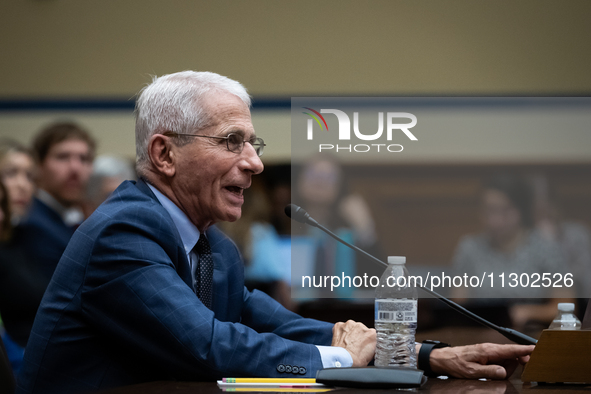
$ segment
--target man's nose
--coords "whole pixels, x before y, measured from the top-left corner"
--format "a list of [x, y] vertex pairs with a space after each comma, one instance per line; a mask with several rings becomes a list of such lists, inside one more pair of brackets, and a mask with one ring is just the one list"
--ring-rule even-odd
[[76, 156], [71, 156], [70, 159], [68, 163], [69, 164], [69, 168], [73, 171], [79, 172], [82, 171], [85, 165], [85, 161], [83, 158]]
[[242, 154], [244, 155], [244, 163], [245, 161], [244, 169], [251, 171], [255, 174], [258, 174], [262, 172], [264, 168], [264, 166], [253, 145], [249, 143], [245, 143]]
[[27, 174], [23, 173], [19, 173], [17, 177], [16, 182], [19, 188], [23, 189], [28, 187], [31, 183], [31, 182], [28, 177]]

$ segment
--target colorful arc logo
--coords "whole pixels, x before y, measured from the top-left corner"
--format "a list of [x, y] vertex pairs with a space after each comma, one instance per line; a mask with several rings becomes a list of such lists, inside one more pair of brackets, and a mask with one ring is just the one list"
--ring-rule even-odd
[[[302, 112], [302, 113], [310, 116], [318, 123], [322, 130], [324, 129], [320, 120], [321, 119], [325, 126], [327, 131], [328, 131], [328, 127], [326, 122], [323, 116], [317, 111], [311, 108], [307, 107], [303, 107], [303, 108], [313, 112], [315, 114], [313, 114], [306, 112]], [[317, 116], [313, 115], [316, 114]], [[320, 119], [318, 119], [319, 116]]]

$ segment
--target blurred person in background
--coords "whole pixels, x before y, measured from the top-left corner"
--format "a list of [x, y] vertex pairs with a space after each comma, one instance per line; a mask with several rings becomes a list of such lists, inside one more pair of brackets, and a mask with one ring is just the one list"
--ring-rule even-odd
[[370, 247], [375, 244], [377, 238], [374, 221], [367, 203], [359, 194], [349, 193], [342, 169], [337, 162], [328, 157], [318, 157], [305, 165], [301, 171], [298, 181], [298, 192], [306, 210], [320, 223], [324, 223], [330, 228], [349, 228], [354, 233], [357, 243], [362, 247]]
[[543, 238], [557, 243], [563, 251], [568, 272], [573, 273], [575, 284], [575, 292], [579, 311], [582, 312], [586, 310], [587, 301], [591, 295], [591, 235], [589, 229], [582, 223], [564, 219], [554, 191], [550, 187], [547, 178], [541, 175], [537, 175], [532, 178], [535, 198], [535, 228]]
[[13, 225], [17, 225], [20, 220], [26, 215], [30, 206], [35, 191], [34, 174], [34, 169], [35, 165], [32, 153], [26, 148], [17, 142], [9, 139], [2, 139], [0, 142], [0, 179], [4, 184], [7, 189]]
[[[377, 241], [377, 234], [371, 210], [363, 197], [358, 194], [349, 193], [341, 166], [333, 158], [326, 156], [318, 156], [304, 165], [299, 174], [294, 199], [317, 221], [333, 231], [346, 241], [357, 246], [373, 255], [378, 255], [382, 254]], [[310, 237], [313, 243], [313, 252], [315, 256], [315, 272], [306, 274], [319, 276], [344, 274], [350, 276], [367, 274], [381, 276], [383, 269], [367, 257], [356, 255], [354, 251], [341, 244], [318, 229], [292, 222], [293, 229], [296, 235], [304, 235]], [[340, 296], [349, 297], [351, 289], [339, 288]]]
[[[241, 251], [245, 262], [245, 285], [249, 290], [258, 289], [268, 294], [289, 310], [295, 310], [296, 305], [292, 299], [290, 286], [291, 276], [291, 244], [289, 236], [281, 235], [271, 221], [274, 216], [278, 216], [271, 211], [278, 208], [270, 202], [273, 198], [263, 174], [259, 177], [253, 178], [251, 187], [244, 192], [245, 200], [242, 217], [234, 223], [223, 222], [218, 225], [228, 236], [234, 240]], [[285, 204], [280, 208], [279, 214], [286, 217], [283, 211]]]
[[11, 226], [10, 203], [8, 193], [6, 188], [4, 184], [0, 180], [0, 242], [4, 243], [10, 238], [11, 234]]
[[24, 351], [38, 306], [48, 282], [40, 279], [30, 263], [24, 251], [17, 247], [13, 241], [15, 237], [15, 227], [29, 211], [35, 189], [34, 176], [34, 159], [31, 152], [17, 141], [3, 138], [0, 142], [0, 176], [2, 208], [2, 213], [0, 223], [0, 315], [4, 329], [2, 336], [12, 368], [16, 374], [21, 364]]
[[15, 373], [20, 369], [25, 348], [32, 326], [33, 322], [47, 283], [37, 272], [25, 252], [13, 242], [13, 231], [11, 220], [10, 200], [7, 189], [0, 181], [0, 315], [1, 319], [0, 330], [10, 363]]
[[464, 236], [458, 244], [453, 261], [456, 274], [481, 277], [483, 272], [492, 273], [496, 281], [501, 273], [505, 273], [505, 285], [502, 289], [499, 282], [493, 289], [486, 280], [478, 294], [479, 299], [473, 299], [467, 302], [466, 297], [475, 297], [475, 293], [469, 288], [454, 288], [454, 296], [464, 300], [465, 305], [492, 306], [504, 305], [507, 309], [514, 328], [521, 330], [525, 328], [526, 323], [539, 323], [545, 329], [556, 314], [558, 302], [572, 302], [571, 298], [573, 294], [570, 290], [550, 289], [541, 286], [537, 288], [528, 288], [527, 297], [535, 297], [535, 299], [526, 299], [522, 288], [508, 286], [509, 277], [511, 273], [521, 274], [548, 273], [552, 276], [556, 273], [563, 275], [567, 272], [564, 257], [558, 245], [541, 237], [533, 228], [533, 193], [524, 178], [514, 175], [503, 174], [492, 177], [485, 186], [482, 193], [482, 222], [484, 230], [481, 234]]
[[83, 206], [83, 210], [86, 217], [90, 216], [99, 205], [106, 200], [113, 191], [125, 180], [136, 180], [136, 175], [134, 165], [129, 161], [119, 157], [110, 155], [105, 155], [97, 157], [94, 161], [92, 173], [89, 179], [86, 190], [86, 197]]
[[37, 173], [38, 190], [33, 200], [29, 214], [21, 221], [15, 242], [30, 252], [32, 260], [39, 265], [39, 270], [50, 279], [60, 258], [76, 228], [84, 219], [81, 205], [85, 196], [86, 186], [92, 170], [92, 163], [95, 151], [95, 142], [89, 133], [78, 125], [73, 123], [55, 123], [45, 128], [34, 138], [33, 149], [38, 164]]
[[263, 178], [265, 183], [270, 205], [269, 209], [270, 213], [270, 221], [273, 225], [280, 236], [287, 236], [291, 235], [291, 219], [285, 213], [285, 207], [292, 202], [291, 191], [291, 174], [292, 168], [291, 164], [279, 164], [271, 166], [266, 166]]

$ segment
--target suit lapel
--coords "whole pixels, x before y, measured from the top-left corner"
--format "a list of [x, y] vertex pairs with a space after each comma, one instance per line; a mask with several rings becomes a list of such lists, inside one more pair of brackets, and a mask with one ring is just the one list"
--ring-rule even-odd
[[188, 261], [182, 241], [175, 224], [169, 214], [161, 205], [159, 201], [145, 181], [140, 178], [135, 184], [138, 190], [149, 197], [166, 211], [166, 216], [170, 221], [170, 226], [175, 233], [177, 241], [177, 251], [178, 261], [172, 263], [175, 263], [176, 269], [178, 274], [185, 283], [194, 291], [195, 291], [193, 284], [189, 261]]
[[230, 292], [228, 279], [234, 277], [233, 273], [228, 272], [227, 249], [228, 247], [227, 242], [229, 242], [220, 230], [215, 227], [211, 227], [206, 232], [212, 251], [212, 255], [214, 263], [213, 283], [213, 291], [212, 308], [216, 315], [217, 320], [228, 321], [230, 307], [228, 295]]
[[[212, 256], [214, 263], [212, 308], [217, 319], [224, 321], [239, 321], [241, 312], [238, 303], [233, 301], [242, 300], [242, 295], [244, 288], [243, 268], [241, 259], [233, 243], [216, 227], [212, 226], [206, 232], [212, 251]], [[186, 256], [180, 235], [168, 213], [167, 215], [171, 222], [171, 226], [176, 233], [179, 260], [176, 264], [177, 273], [194, 292], [189, 262]], [[160, 205], [159, 201], [144, 181], [141, 179], [136, 182], [137, 189]]]

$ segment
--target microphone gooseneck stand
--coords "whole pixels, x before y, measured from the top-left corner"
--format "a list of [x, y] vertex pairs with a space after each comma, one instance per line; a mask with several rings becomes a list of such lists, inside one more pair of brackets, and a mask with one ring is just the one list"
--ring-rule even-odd
[[[533, 345], [537, 344], [537, 340], [518, 331], [511, 329], [499, 326], [477, 315], [458, 304], [432, 290], [422, 286], [417, 286], [422, 290], [438, 299], [453, 309], [467, 317], [477, 322], [498, 332], [510, 340], [518, 344], [525, 345]], [[301, 223], [316, 227], [323, 231], [336, 240], [356, 251], [370, 258], [387, 268], [388, 264], [354, 245], [345, 241], [313, 219], [304, 209], [294, 204], [290, 204], [285, 207], [285, 212], [288, 217]]]

